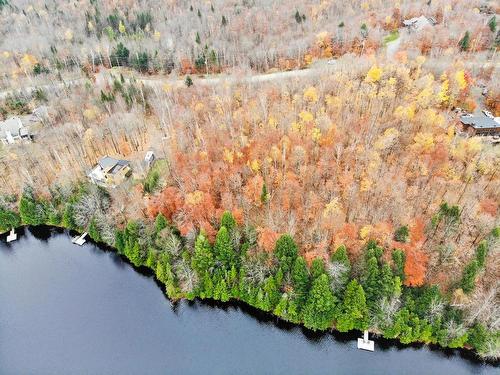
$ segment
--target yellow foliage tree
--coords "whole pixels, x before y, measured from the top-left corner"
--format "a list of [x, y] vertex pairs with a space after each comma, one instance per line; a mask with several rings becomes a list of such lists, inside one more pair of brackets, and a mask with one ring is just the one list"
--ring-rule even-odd
[[304, 90], [303, 97], [305, 101], [313, 103], [316, 103], [318, 99], [318, 95], [317, 91], [315, 87], [312, 86]]
[[381, 79], [383, 72], [383, 70], [375, 65], [373, 65], [369, 70], [365, 78], [365, 82], [371, 83], [375, 83], [377, 82]]

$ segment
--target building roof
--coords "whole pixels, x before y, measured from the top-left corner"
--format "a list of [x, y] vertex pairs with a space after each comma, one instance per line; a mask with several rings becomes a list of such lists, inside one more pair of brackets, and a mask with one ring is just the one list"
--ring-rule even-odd
[[23, 126], [21, 120], [17, 117], [12, 117], [2, 122], [0, 122], [0, 139], [4, 139], [7, 138], [8, 134], [11, 136], [19, 136], [20, 134], [20, 130]]
[[105, 156], [100, 159], [98, 163], [101, 168], [108, 173], [112, 174], [118, 171], [124, 167], [129, 165], [130, 163], [129, 161], [125, 160], [116, 159], [108, 156]]
[[460, 120], [463, 124], [472, 126], [475, 129], [489, 129], [500, 128], [500, 123], [496, 121], [492, 118], [485, 116], [469, 116], [465, 115], [460, 117]]
[[432, 25], [433, 24], [433, 20], [426, 17], [422, 15], [422, 16], [409, 19], [403, 21], [403, 24], [408, 27], [412, 27], [417, 30], [419, 30], [423, 28], [428, 25]]

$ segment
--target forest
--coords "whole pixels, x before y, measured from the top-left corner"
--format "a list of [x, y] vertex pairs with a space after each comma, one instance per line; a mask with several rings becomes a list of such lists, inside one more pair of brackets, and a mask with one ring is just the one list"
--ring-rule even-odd
[[[500, 356], [500, 219], [500, 147], [490, 138], [464, 132], [459, 114], [489, 112], [500, 117], [498, 3], [475, 0], [467, 1], [290, 1], [286, 2], [218, 0], [200, 3], [185, 1], [0, 1], [0, 49], [0, 120], [26, 115], [43, 106], [48, 112], [32, 141], [0, 146], [0, 233], [22, 225], [50, 225], [88, 233], [93, 240], [112, 247], [136, 267], [151, 269], [170, 299], [237, 300], [312, 330], [365, 330], [407, 344], [415, 342], [475, 350], [482, 358], [497, 360]], [[122, 185], [106, 189], [90, 183], [86, 176], [92, 166], [105, 154], [130, 161], [134, 175]], [[437, 22], [419, 31], [408, 31], [403, 20], [423, 14]], [[153, 149], [157, 159], [152, 168], [144, 166], [144, 154]], [[397, 41], [397, 50], [390, 52], [388, 44]]]

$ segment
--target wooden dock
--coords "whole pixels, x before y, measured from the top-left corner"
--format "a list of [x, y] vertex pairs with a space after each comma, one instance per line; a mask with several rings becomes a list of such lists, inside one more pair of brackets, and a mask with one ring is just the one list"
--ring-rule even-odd
[[72, 243], [76, 244], [80, 246], [81, 246], [86, 242], [85, 237], [87, 236], [87, 232], [86, 232], [81, 235], [77, 236], [76, 236], [72, 239]]
[[358, 349], [360, 349], [374, 352], [374, 341], [368, 339], [368, 331], [366, 330], [365, 329], [363, 338], [358, 338], [357, 345]]
[[16, 229], [12, 228], [9, 234], [6, 239], [6, 240], [8, 243], [13, 241], [17, 240], [17, 233], [16, 235], [15, 230]]

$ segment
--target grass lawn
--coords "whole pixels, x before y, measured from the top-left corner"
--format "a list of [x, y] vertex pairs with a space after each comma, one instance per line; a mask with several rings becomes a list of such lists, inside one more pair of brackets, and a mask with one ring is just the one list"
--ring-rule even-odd
[[384, 37], [383, 41], [384, 45], [393, 41], [394, 41], [399, 38], [399, 34], [398, 30], [394, 30], [388, 35]]

